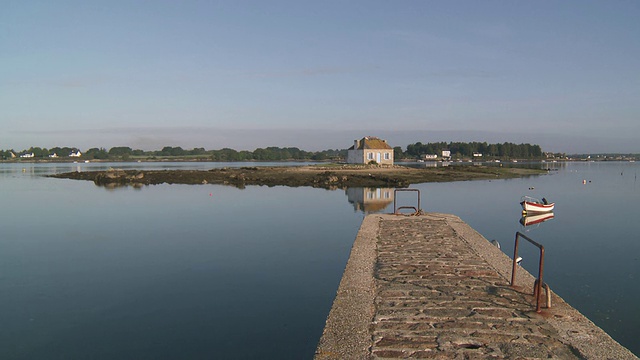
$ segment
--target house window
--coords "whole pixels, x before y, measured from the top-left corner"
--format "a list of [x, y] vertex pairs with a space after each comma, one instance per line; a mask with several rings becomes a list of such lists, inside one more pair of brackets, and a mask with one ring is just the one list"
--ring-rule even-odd
[[374, 156], [373, 158], [373, 153], [369, 152], [368, 155], [368, 160], [373, 160]]
[[390, 154], [389, 153], [385, 153], [384, 155], [384, 159], [387, 160], [391, 159], [390, 158]]

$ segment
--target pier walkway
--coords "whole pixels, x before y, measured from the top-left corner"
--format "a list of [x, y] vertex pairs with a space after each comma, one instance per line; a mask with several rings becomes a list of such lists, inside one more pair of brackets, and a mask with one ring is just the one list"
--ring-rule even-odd
[[552, 307], [536, 314], [532, 293], [534, 278], [523, 269], [519, 269], [516, 289], [509, 286], [512, 262], [507, 256], [457, 217], [452, 215], [430, 213], [422, 216], [369, 215], [365, 218], [353, 246], [349, 260], [316, 352], [315, 359], [397, 359], [406, 358], [453, 359], [638, 359], [634, 355], [557, 296], [552, 294]]

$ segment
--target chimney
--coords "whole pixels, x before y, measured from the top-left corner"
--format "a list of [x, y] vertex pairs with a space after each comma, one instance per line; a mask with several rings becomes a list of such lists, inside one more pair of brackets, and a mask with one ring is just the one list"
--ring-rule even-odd
[[359, 140], [355, 139], [357, 140], [354, 140], [354, 150], [357, 150], [359, 146]]

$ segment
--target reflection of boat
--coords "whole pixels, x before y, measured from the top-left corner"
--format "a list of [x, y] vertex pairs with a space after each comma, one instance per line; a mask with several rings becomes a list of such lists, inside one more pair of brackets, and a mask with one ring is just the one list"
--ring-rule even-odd
[[526, 215], [524, 216], [520, 219], [520, 223], [524, 226], [529, 226], [541, 223], [550, 220], [554, 218], [554, 213], [552, 212], [548, 212], [544, 213], [540, 213], [533, 215]]
[[522, 207], [524, 212], [529, 213], [534, 213], [549, 212], [554, 209], [554, 203], [549, 203], [544, 197], [541, 201], [537, 199], [527, 196], [523, 196], [520, 203]]

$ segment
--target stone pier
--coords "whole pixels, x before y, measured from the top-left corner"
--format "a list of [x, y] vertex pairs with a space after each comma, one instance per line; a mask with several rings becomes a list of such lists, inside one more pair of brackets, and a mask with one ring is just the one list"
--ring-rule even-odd
[[552, 293], [552, 306], [537, 314], [532, 293], [534, 278], [523, 269], [519, 269], [515, 289], [509, 286], [512, 262], [510, 258], [454, 215], [430, 213], [422, 216], [368, 215], [362, 223], [315, 355], [315, 359], [398, 359], [409, 358], [444, 359], [639, 359], [556, 295]]

